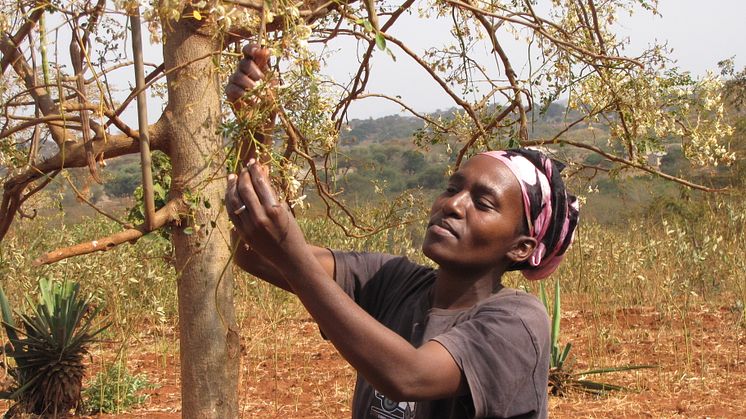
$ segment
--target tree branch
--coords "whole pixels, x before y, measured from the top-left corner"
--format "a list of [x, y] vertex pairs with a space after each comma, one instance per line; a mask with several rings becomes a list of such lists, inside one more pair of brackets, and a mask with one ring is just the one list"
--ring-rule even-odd
[[53, 263], [70, 257], [88, 254], [99, 251], [107, 251], [123, 243], [128, 242], [133, 243], [146, 234], [164, 226], [169, 223], [178, 221], [181, 213], [188, 207], [181, 197], [168, 202], [167, 204], [156, 212], [152, 222], [152, 228], [148, 229], [142, 224], [130, 229], [127, 229], [103, 238], [52, 251], [45, 254], [34, 260], [33, 264], [38, 266]]
[[[22, 193], [30, 183], [48, 174], [65, 168], [86, 166], [85, 150], [82, 143], [66, 142], [61, 145], [58, 153], [38, 164], [32, 165], [24, 172], [11, 178], [5, 182], [3, 197], [0, 203], [0, 242], [5, 237], [21, 202]], [[92, 142], [95, 155], [113, 157], [137, 153], [139, 149], [139, 140], [124, 134], [101, 137], [95, 137]], [[153, 149], [164, 150], [168, 147], [169, 133], [167, 128], [168, 124], [163, 117], [150, 127], [151, 139], [151, 145]]]
[[472, 12], [475, 18], [480, 22], [487, 32], [493, 46], [494, 51], [497, 53], [504, 66], [506, 75], [514, 93], [513, 105], [518, 108], [520, 119], [519, 139], [523, 141], [528, 140], [528, 129], [526, 111], [523, 106], [521, 94], [524, 92], [518, 84], [516, 74], [507, 55], [498, 41], [493, 26], [487, 20], [485, 16], [473, 11]]
[[[7, 37], [3, 37], [2, 41], [0, 41], [0, 51], [3, 55], [3, 58], [8, 57], [16, 73], [23, 81], [43, 115], [47, 116], [56, 113], [55, 104], [45, 87], [37, 86], [35, 83], [34, 73], [18, 48]], [[75, 140], [66, 136], [65, 131], [60, 128], [49, 125], [49, 129], [54, 141], [59, 145], [68, 140]]]
[[7, 67], [16, 57], [14, 53], [9, 53], [18, 45], [19, 45], [22, 39], [28, 35], [36, 24], [43, 13], [44, 10], [40, 3], [37, 3], [35, 8], [27, 20], [16, 33], [13, 37], [9, 38], [5, 35], [3, 35], [2, 44], [2, 57], [0, 60], [0, 74], [4, 74]]
[[691, 182], [685, 179], [674, 176], [653, 168], [609, 153], [596, 146], [576, 141], [559, 139], [553, 140], [536, 140], [524, 142], [523, 146], [539, 146], [555, 144], [564, 144], [591, 151], [600, 155], [610, 161], [620, 163], [626, 166], [638, 169], [676, 183], [695, 189], [707, 192], [725, 192], [729, 188], [712, 188]]
[[398, 104], [413, 115], [435, 126], [441, 130], [445, 130], [445, 127], [426, 115], [422, 115], [414, 110], [401, 100], [397, 98], [382, 94], [374, 93], [369, 93], [365, 94], [359, 94], [356, 99], [361, 99], [375, 97], [385, 99], [393, 102]]

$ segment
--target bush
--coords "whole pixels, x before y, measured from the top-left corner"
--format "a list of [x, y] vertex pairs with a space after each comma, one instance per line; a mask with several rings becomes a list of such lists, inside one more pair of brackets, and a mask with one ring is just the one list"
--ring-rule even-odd
[[152, 388], [145, 374], [130, 375], [123, 361], [118, 361], [97, 375], [91, 384], [83, 392], [85, 410], [93, 414], [102, 413], [120, 413], [147, 401], [148, 395], [138, 394], [140, 390]]

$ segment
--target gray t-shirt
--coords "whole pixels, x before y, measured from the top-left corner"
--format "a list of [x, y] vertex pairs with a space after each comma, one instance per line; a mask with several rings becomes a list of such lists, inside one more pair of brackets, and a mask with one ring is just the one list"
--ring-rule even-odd
[[430, 307], [430, 293], [436, 277], [436, 270], [416, 264], [405, 258], [382, 254], [360, 253], [344, 253], [333, 251], [335, 262], [335, 280], [359, 305], [380, 322], [417, 347], [430, 340], [435, 340], [446, 348], [462, 371], [468, 384], [468, 393], [452, 398], [421, 402], [398, 402], [387, 399], [368, 384], [362, 376], [358, 375], [353, 401], [352, 415], [353, 419], [384, 418], [454, 419], [469, 418], [545, 418], [547, 414], [547, 389], [550, 349], [550, 333], [548, 316], [545, 309], [538, 299], [522, 291], [504, 288], [470, 308], [461, 310], [444, 310]]

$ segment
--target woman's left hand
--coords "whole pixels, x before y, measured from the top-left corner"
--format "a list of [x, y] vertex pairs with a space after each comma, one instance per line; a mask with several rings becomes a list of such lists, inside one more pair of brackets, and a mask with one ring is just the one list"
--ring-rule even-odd
[[241, 238], [255, 251], [266, 258], [281, 270], [297, 269], [309, 255], [310, 251], [302, 232], [285, 204], [279, 203], [267, 175], [267, 168], [252, 159], [246, 169], [242, 169], [238, 175], [229, 175], [225, 199], [228, 214]]

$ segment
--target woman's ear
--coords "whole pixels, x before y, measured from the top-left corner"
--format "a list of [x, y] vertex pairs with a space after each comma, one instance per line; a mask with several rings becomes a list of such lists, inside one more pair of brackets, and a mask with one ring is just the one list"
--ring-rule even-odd
[[522, 235], [517, 238], [515, 243], [512, 249], [508, 251], [507, 255], [510, 260], [515, 264], [523, 262], [527, 260], [531, 256], [535, 249], [537, 245], [537, 240], [527, 235]]

